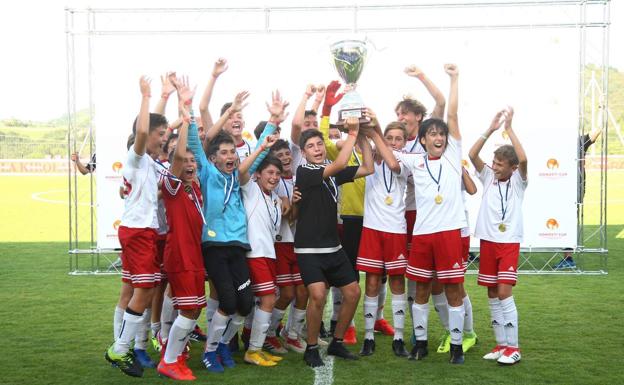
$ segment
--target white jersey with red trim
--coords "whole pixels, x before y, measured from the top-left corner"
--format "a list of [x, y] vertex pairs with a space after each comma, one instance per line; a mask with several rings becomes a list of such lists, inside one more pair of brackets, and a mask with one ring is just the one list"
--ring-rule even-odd
[[461, 156], [461, 142], [449, 135], [446, 148], [440, 159], [430, 159], [427, 154], [412, 154], [402, 153], [396, 154], [398, 159], [402, 161], [411, 171], [413, 176], [417, 214], [413, 231], [413, 235], [430, 234], [449, 230], [460, 229], [467, 226], [463, 201], [461, 194], [462, 171]]
[[[414, 188], [413, 178], [410, 173], [407, 180], [407, 185], [406, 189], [405, 198], [406, 211], [412, 211], [416, 210], [416, 206]], [[424, 148], [417, 137], [410, 139], [408, 139], [404, 148], [404, 152], [408, 153], [421, 154], [426, 152]]]
[[[278, 233], [275, 238], [275, 242], [294, 242], [294, 237], [296, 226], [296, 221], [291, 222], [288, 218], [281, 217], [281, 225]], [[278, 185], [274, 190], [278, 197], [288, 199], [288, 201], [292, 203], [292, 198], [295, 181], [294, 175], [290, 177], [282, 177]]]
[[141, 156], [134, 151], [134, 145], [128, 150], [127, 161], [122, 173], [125, 180], [130, 187], [128, 195], [125, 199], [125, 206], [120, 225], [130, 228], [158, 228], [158, 218], [157, 214], [158, 200], [158, 182], [160, 174], [160, 167], [146, 152]]
[[242, 142], [236, 145], [236, 151], [238, 155], [239, 159], [241, 163], [250, 155], [253, 150], [251, 143], [244, 139], [242, 139]]
[[394, 172], [388, 168], [384, 161], [380, 163], [374, 162], [374, 173], [366, 177], [365, 189], [364, 208], [363, 226], [370, 229], [391, 233], [402, 234], [406, 233], [405, 206], [405, 191], [407, 183], [407, 178], [410, 173], [409, 168], [399, 161], [401, 168], [399, 173]]
[[241, 185], [241, 189], [247, 218], [247, 236], [251, 247], [251, 251], [247, 252], [247, 258], [257, 258], [262, 257], [276, 259], [274, 241], [281, 225], [281, 200], [275, 192], [273, 191], [268, 195], [263, 192], [259, 184], [255, 181], [250, 179], [245, 185]]
[[521, 243], [523, 239], [523, 224], [522, 205], [525, 191], [529, 180], [523, 180], [518, 170], [514, 171], [509, 180], [505, 181], [496, 180], [493, 170], [487, 164], [477, 174], [484, 188], [482, 201], [477, 219], [475, 230], [475, 237], [497, 243]]

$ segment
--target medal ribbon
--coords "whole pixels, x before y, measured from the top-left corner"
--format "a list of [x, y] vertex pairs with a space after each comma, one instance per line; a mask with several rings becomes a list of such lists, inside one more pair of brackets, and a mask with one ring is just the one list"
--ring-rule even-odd
[[507, 183], [505, 197], [503, 201], [503, 197], [502, 192], [500, 185], [500, 180], [497, 185], [498, 185], [499, 194], [501, 199], [501, 205], [502, 217], [501, 221], [504, 221], [508, 207], [507, 203], [508, 201], [508, 192], [510, 183], [510, 179]]
[[440, 163], [438, 176], [437, 181], [432, 174], [428, 164], [428, 156], [426, 153], [424, 157], [426, 167], [431, 179], [436, 183], [438, 194], [440, 190], [440, 184], [439, 184], [441, 177], [442, 163]]
[[193, 187], [191, 185], [192, 199], [192, 200], [200, 214], [204, 225], [206, 225], [206, 221], [199, 203], [199, 200], [197, 196]]
[[382, 172], [384, 183], [385, 189], [389, 195], [392, 188], [393, 178], [393, 173], [390, 169], [390, 179], [389, 188], [386, 181], [385, 166], [385, 161], [382, 161]]
[[275, 219], [273, 219], [273, 216], [270, 211], [269, 206], [267, 202], [265, 194], [259, 184], [257, 184], [266, 207], [267, 212], [273, 223], [274, 228], [277, 233], [278, 229], [277, 224], [279, 217], [279, 213], [277, 207], [277, 202], [274, 202], [274, 205]]
[[[224, 211], [231, 197], [233, 189], [234, 183], [234, 173], [227, 178], [222, 172], [221, 174], [223, 177], [225, 182], [224, 187], [224, 196], [225, 194], [223, 206], [224, 204], [223, 211]], [[228, 189], [228, 185], [229, 183], [229, 187]]]

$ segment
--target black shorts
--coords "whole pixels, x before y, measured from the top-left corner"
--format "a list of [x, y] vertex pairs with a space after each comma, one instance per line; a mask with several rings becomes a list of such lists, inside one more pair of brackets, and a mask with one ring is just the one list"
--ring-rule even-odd
[[325, 282], [334, 287], [341, 287], [353, 282], [357, 282], [357, 277], [346, 254], [342, 248], [334, 253], [314, 254], [297, 254], [297, 260], [304, 285], [307, 286], [310, 284], [318, 282]]
[[363, 217], [347, 216], [341, 216], [343, 223], [343, 234], [341, 240], [341, 244], [351, 263], [353, 269], [356, 270], [356, 264], [359, 248], [362, 230], [363, 230]]

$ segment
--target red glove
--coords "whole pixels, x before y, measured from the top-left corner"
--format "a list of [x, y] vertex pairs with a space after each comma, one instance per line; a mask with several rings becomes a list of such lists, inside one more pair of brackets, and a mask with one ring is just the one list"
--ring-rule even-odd
[[325, 95], [325, 98], [322, 110], [322, 116], [330, 116], [332, 107], [341, 100], [345, 93], [336, 94], [341, 85], [340, 85], [339, 81], [333, 80], [327, 87]]

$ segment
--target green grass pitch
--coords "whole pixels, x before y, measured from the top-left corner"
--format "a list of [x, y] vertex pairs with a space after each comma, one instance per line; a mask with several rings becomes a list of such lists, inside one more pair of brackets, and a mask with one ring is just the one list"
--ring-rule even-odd
[[[67, 249], [67, 181], [65, 177], [4, 177], [0, 178], [3, 190], [0, 200], [2, 227], [0, 234], [0, 326], [3, 337], [0, 384], [120, 384], [131, 383], [160, 384], [167, 380], [159, 379], [153, 370], [147, 370], [144, 378], [139, 380], [126, 377], [105, 362], [103, 355], [112, 338], [112, 316], [119, 289], [119, 276], [69, 276]], [[501, 367], [480, 358], [494, 346], [485, 290], [476, 286], [476, 275], [467, 275], [466, 288], [472, 299], [479, 343], [466, 355], [466, 364], [460, 367], [448, 365], [447, 355], [431, 353], [424, 362], [413, 362], [393, 357], [391, 350], [391, 337], [376, 336], [377, 348], [375, 355], [353, 362], [335, 361], [333, 375], [334, 384], [402, 384], [415, 383], [448, 384], [574, 384], [622, 384], [622, 333], [624, 301], [624, 214], [624, 171], [609, 172], [608, 276], [520, 276], [514, 295], [519, 309], [522, 362], [514, 367]], [[305, 366], [300, 355], [291, 353], [276, 368], [260, 368], [243, 364], [241, 354], [234, 355], [238, 366], [222, 375], [209, 374], [203, 370], [199, 359], [202, 350], [199, 345], [193, 345], [190, 364], [198, 379], [195, 383], [246, 384], [313, 384], [314, 372]], [[595, 225], [597, 207], [596, 174], [588, 174], [586, 203], [586, 221]], [[430, 318], [430, 341], [433, 346], [441, 331], [437, 317], [432, 310]], [[359, 343], [364, 338], [361, 305], [356, 317]], [[79, 215], [86, 215], [87, 205]], [[89, 183], [84, 176], [80, 183]], [[385, 317], [392, 319], [388, 309]]]

